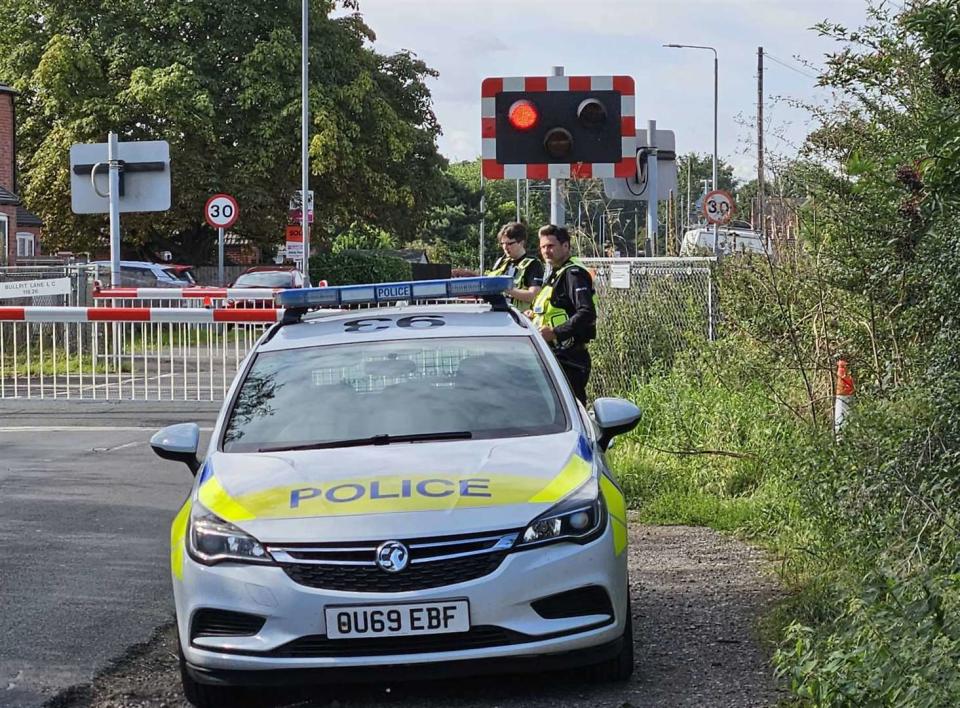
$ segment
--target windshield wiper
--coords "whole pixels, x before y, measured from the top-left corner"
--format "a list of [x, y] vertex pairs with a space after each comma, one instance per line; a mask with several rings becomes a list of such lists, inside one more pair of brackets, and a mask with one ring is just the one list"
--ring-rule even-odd
[[383, 434], [362, 438], [320, 442], [297, 445], [265, 447], [259, 448], [257, 452], [269, 452], [292, 451], [375, 445], [388, 445], [392, 443], [430, 441], [455, 440], [471, 439], [474, 435], [469, 431], [450, 431], [446, 432], [420, 433], [403, 435], [393, 435]]

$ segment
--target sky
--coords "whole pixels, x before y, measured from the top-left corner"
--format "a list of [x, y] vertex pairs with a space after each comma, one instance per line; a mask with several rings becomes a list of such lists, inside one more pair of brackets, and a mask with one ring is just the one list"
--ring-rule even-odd
[[837, 50], [839, 45], [809, 29], [824, 20], [856, 28], [866, 21], [867, 0], [360, 0], [360, 11], [377, 36], [374, 46], [381, 54], [410, 49], [440, 74], [428, 82], [443, 134], [439, 139], [439, 151], [451, 160], [474, 159], [480, 152], [480, 85], [484, 77], [549, 75], [553, 66], [564, 66], [566, 75], [633, 75], [637, 87], [636, 116], [639, 128], [656, 119], [658, 129], [675, 131], [677, 152], [713, 153], [713, 56], [710, 51], [662, 48], [663, 43], [713, 45], [719, 53], [718, 152], [743, 180], [756, 175], [757, 47], [764, 46], [764, 88], [768, 151], [781, 155], [793, 154], [810, 130], [810, 118], [794, 103], [824, 103], [831, 97], [825, 89], [816, 88], [814, 77], [826, 54]]

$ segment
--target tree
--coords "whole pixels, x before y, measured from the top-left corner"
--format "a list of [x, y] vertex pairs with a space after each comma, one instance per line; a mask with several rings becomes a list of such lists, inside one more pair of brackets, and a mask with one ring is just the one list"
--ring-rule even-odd
[[[479, 268], [479, 230], [481, 217], [480, 158], [451, 164], [444, 173], [444, 183], [438, 205], [432, 210], [417, 245], [426, 248], [432, 257], [448, 258], [453, 265], [471, 269]], [[486, 182], [483, 192], [485, 207], [485, 237], [486, 265], [490, 264], [501, 253], [496, 241], [496, 234], [502, 225], [517, 218], [516, 180], [492, 180]], [[531, 182], [529, 222], [531, 235], [527, 245], [530, 250], [536, 250], [536, 230], [549, 219], [549, 204], [541, 183]], [[521, 181], [521, 220], [527, 220], [526, 205], [526, 185]]]
[[[236, 195], [242, 210], [235, 231], [265, 245], [281, 241], [289, 195], [299, 184], [300, 89], [299, 0], [237, 0], [228, 7], [213, 0], [101, 1], [0, 0], [4, 29], [0, 34], [0, 74], [20, 92], [18, 146], [22, 191], [28, 205], [45, 219], [47, 247], [90, 251], [102, 243], [106, 225], [103, 216], [75, 216], [69, 209], [68, 149], [73, 142], [103, 142], [111, 129], [123, 140], [165, 139], [170, 143], [174, 206], [166, 213], [124, 215], [124, 243], [147, 251], [162, 248], [194, 263], [212, 255], [214, 232], [203, 223], [202, 206], [209, 195], [221, 190]], [[357, 13], [331, 18], [335, 0], [310, 0], [311, 187], [316, 191], [316, 236], [320, 245], [357, 220], [411, 239], [431, 206], [444, 161], [436, 151], [437, 125], [424, 79], [435, 73], [408, 51], [384, 57], [365, 45], [374, 35]], [[356, 10], [355, 0], [341, 0], [344, 7]]]

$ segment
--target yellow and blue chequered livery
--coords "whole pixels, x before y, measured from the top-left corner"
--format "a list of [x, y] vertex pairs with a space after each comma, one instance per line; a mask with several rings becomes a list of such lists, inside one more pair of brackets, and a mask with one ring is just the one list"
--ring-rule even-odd
[[[230, 687], [315, 680], [317, 673], [386, 672], [400, 665], [406, 678], [423, 671], [463, 673], [500, 666], [507, 671], [588, 666], [607, 677], [624, 678], [632, 671], [633, 649], [627, 577], [628, 530], [625, 498], [604, 456], [611, 437], [631, 429], [640, 415], [635, 406], [619, 399], [597, 399], [590, 414], [578, 404], [553, 353], [532, 324], [502, 303], [421, 305], [304, 315], [315, 294], [299, 292], [289, 305], [297, 312], [266, 333], [245, 359], [202, 454], [198, 425], [181, 424], [161, 430], [151, 442], [161, 457], [187, 463], [196, 476], [188, 498], [176, 513], [170, 531], [170, 560], [185, 695], [196, 706], [232, 705]], [[316, 294], [316, 299], [338, 304], [440, 291], [441, 281], [351, 287]], [[471, 281], [481, 282], [484, 297], [510, 278], [478, 278], [442, 284], [446, 294], [470, 295]]]

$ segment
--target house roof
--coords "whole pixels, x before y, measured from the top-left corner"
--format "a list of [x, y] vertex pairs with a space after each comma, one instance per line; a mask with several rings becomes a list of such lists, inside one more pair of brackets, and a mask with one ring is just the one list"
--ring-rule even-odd
[[0, 184], [0, 205], [19, 205], [20, 201], [19, 197], [2, 186]]
[[22, 206], [17, 206], [17, 226], [36, 227], [41, 227], [44, 225], [42, 219]]
[[4, 84], [0, 83], [0, 94], [4, 94], [4, 93], [13, 95], [17, 95], [19, 93], [11, 87]]

